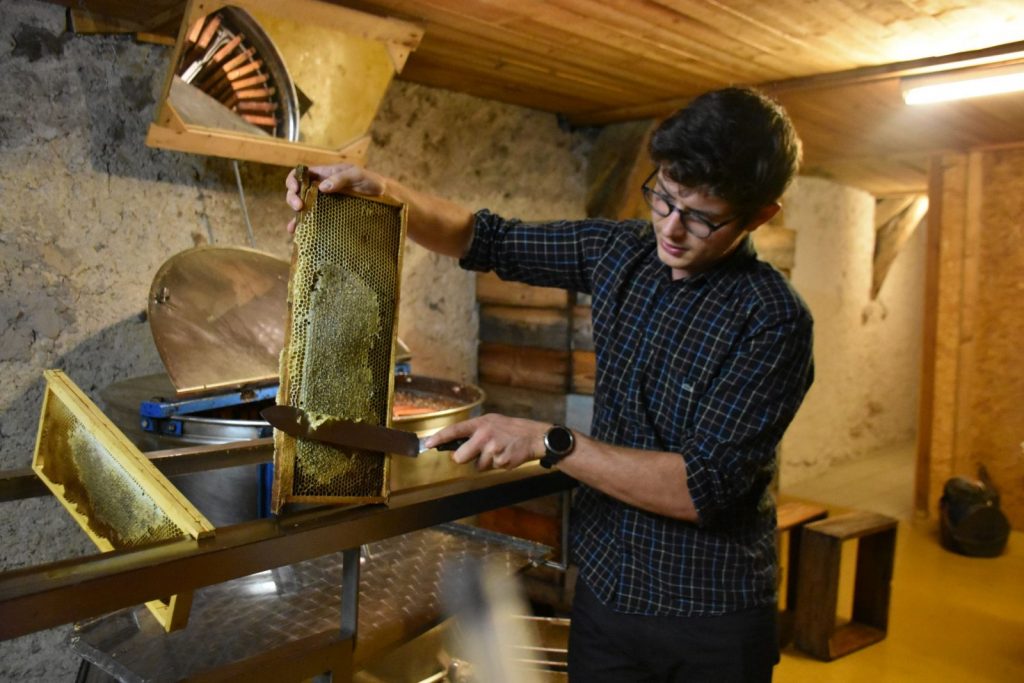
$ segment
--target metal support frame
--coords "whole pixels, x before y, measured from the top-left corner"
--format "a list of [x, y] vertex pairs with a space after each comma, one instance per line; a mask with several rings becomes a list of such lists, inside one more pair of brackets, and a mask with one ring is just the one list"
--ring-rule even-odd
[[563, 491], [560, 495], [560, 536], [561, 540], [559, 556], [559, 560], [547, 560], [543, 566], [563, 572], [568, 570], [570, 562], [570, 552], [569, 547], [570, 525], [571, 491]]
[[[353, 551], [356, 558], [347, 571], [358, 572], [358, 550], [361, 545], [572, 488], [574, 480], [531, 463], [511, 471], [497, 471], [457, 480], [404, 490], [392, 496], [387, 505], [364, 505], [339, 508], [322, 507], [218, 528], [213, 539], [167, 541], [136, 549], [103, 553], [0, 573], [0, 639], [8, 639], [185, 591], [335, 552]], [[270, 456], [269, 439], [215, 447], [208, 446], [149, 454], [155, 462], [163, 462], [165, 471], [192, 471], [264, 461]], [[36, 496], [27, 480], [32, 475], [0, 472], [0, 501]], [[308, 649], [337, 658], [342, 632], [331, 634], [330, 643], [300, 643], [289, 650]], [[347, 603], [355, 609], [355, 600]]]

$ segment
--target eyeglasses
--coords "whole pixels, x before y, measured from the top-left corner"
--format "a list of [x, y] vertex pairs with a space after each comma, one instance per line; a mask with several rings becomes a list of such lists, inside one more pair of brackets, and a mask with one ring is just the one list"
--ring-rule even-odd
[[678, 212], [682, 223], [688, 232], [701, 239], [707, 239], [713, 233], [739, 218], [741, 214], [737, 214], [719, 223], [713, 223], [704, 215], [691, 209], [677, 206], [673, 204], [671, 198], [648, 185], [658, 172], [656, 168], [644, 182], [641, 188], [644, 199], [654, 214], [659, 217], [666, 218], [676, 211]]

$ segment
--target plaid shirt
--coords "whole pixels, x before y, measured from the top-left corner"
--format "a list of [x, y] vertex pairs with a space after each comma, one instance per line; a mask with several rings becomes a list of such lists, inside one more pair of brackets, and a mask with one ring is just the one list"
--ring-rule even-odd
[[494, 271], [503, 279], [591, 293], [597, 368], [592, 436], [600, 441], [635, 448], [679, 453], [686, 463], [688, 488], [701, 522], [679, 521], [633, 507], [582, 484], [575, 494], [572, 518], [573, 554], [582, 578], [602, 602], [620, 612], [653, 615], [715, 615], [772, 604], [776, 598], [775, 506], [768, 488], [776, 470], [775, 449], [812, 381], [812, 319], [805, 305], [780, 274], [757, 258], [749, 238], [713, 270], [681, 280], [672, 280], [670, 269], [658, 259], [650, 222], [593, 219], [534, 225], [503, 219], [485, 210], [477, 213], [473, 243], [461, 263], [466, 269]]

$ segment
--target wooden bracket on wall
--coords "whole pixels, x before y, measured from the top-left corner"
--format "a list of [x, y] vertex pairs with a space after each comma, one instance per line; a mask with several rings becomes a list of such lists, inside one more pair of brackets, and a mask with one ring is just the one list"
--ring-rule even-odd
[[587, 176], [588, 187], [586, 201], [587, 216], [620, 219], [634, 218], [642, 215], [642, 198], [639, 189], [641, 183], [654, 167], [647, 157], [647, 142], [657, 122], [647, 119], [605, 126], [599, 134], [589, 161]]

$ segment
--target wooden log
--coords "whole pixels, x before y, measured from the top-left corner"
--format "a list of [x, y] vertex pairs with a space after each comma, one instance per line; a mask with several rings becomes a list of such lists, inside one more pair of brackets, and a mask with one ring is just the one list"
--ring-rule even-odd
[[596, 376], [596, 354], [592, 351], [572, 350], [572, 376], [571, 393], [592, 395], [594, 393]]
[[572, 349], [584, 351], [594, 351], [593, 341], [592, 314], [590, 305], [578, 305], [573, 307], [572, 326]]
[[481, 387], [487, 395], [483, 410], [510, 416], [563, 424], [566, 419], [566, 398], [563, 393], [521, 388], [481, 382]]
[[529, 540], [549, 546], [557, 551], [561, 545], [561, 518], [557, 515], [546, 515], [517, 506], [513, 506], [480, 513], [477, 517], [477, 525], [487, 529]]
[[477, 300], [482, 303], [538, 307], [561, 308], [567, 307], [569, 303], [569, 294], [566, 290], [555, 288], [540, 287], [501, 280], [495, 273], [480, 273], [477, 277]]
[[568, 347], [569, 310], [564, 308], [539, 308], [501, 305], [482, 305], [480, 309], [480, 342], [563, 350]]
[[504, 344], [482, 343], [479, 349], [479, 373], [481, 380], [500, 385], [544, 390], [552, 392], [566, 392], [569, 369], [569, 352], [565, 350], [557, 350], [528, 347], [518, 347]]
[[646, 155], [646, 143], [656, 123], [648, 119], [605, 126], [599, 134], [591, 155], [588, 166], [586, 209], [588, 216], [619, 219], [649, 216], [640, 191], [640, 185], [654, 167]]

